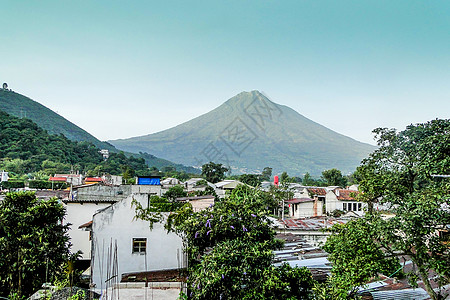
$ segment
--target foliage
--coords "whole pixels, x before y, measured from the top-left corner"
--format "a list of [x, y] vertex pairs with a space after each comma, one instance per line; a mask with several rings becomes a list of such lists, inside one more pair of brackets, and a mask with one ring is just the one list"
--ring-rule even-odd
[[106, 173], [117, 175], [124, 173], [124, 177], [131, 178], [137, 175], [151, 175], [151, 171], [147, 165], [144, 157], [126, 156], [124, 152], [115, 153], [111, 152], [108, 160], [104, 161], [102, 155], [97, 151], [101, 150], [89, 142], [75, 142], [68, 139], [62, 135], [51, 135], [39, 127], [29, 119], [20, 119], [9, 115], [0, 110], [0, 168], [15, 174], [23, 174], [42, 171], [41, 177], [44, 175], [52, 175], [56, 173], [65, 173], [70, 171], [72, 167], [79, 171], [88, 173], [89, 175], [96, 176]]
[[29, 188], [36, 189], [64, 189], [68, 187], [68, 184], [65, 182], [53, 182], [53, 183], [47, 180], [48, 181], [42, 180], [30, 180], [28, 183]]
[[270, 181], [271, 179], [273, 169], [270, 167], [265, 167], [262, 172], [261, 175], [261, 181]]
[[176, 198], [182, 197], [186, 197], [187, 195], [187, 194], [184, 190], [184, 189], [181, 185], [178, 185], [171, 187], [164, 193], [164, 197], [171, 201], [175, 201]]
[[208, 163], [203, 165], [202, 168], [202, 175], [205, 179], [206, 180], [212, 183], [216, 183], [224, 179], [225, 177], [225, 173], [229, 171], [230, 170], [222, 165], [223, 164], [218, 163], [210, 162]]
[[281, 246], [281, 242], [274, 239], [275, 233], [268, 218], [268, 208], [273, 205], [273, 198], [261, 191], [244, 186], [238, 186], [225, 200], [217, 202], [213, 206], [195, 214], [190, 206], [185, 206], [177, 212], [170, 215], [166, 227], [180, 234], [185, 238], [186, 250], [189, 260], [189, 275], [188, 284], [190, 288], [189, 296], [193, 299], [297, 299], [305, 299], [309, 296], [312, 283], [311, 274], [305, 269], [293, 269], [288, 266], [278, 267], [272, 267], [273, 251]]
[[418, 277], [423, 281], [426, 289], [431, 298], [436, 300], [439, 296], [432, 290], [428, 277], [429, 271], [434, 269], [440, 282], [448, 280], [450, 272], [449, 251], [438, 231], [450, 223], [450, 215], [448, 211], [450, 195], [450, 183], [447, 179], [433, 178], [432, 174], [450, 174], [450, 120], [441, 120], [437, 119], [423, 124], [410, 125], [404, 131], [398, 132], [392, 129], [380, 128], [373, 131], [377, 136], [379, 148], [363, 161], [358, 169], [359, 187], [363, 193], [359, 198], [369, 204], [369, 214], [375, 214], [374, 207], [376, 201], [389, 207], [394, 216], [386, 220], [378, 219], [376, 227], [380, 235], [375, 241], [390, 254], [396, 253], [409, 256], [414, 264], [416, 272], [408, 275], [414, 280]]
[[149, 203], [148, 207], [144, 207], [137, 201], [133, 199], [132, 205], [135, 206], [136, 216], [137, 219], [141, 219], [149, 222], [151, 230], [153, 228], [153, 224], [162, 221], [164, 217], [164, 213], [177, 211], [186, 204], [182, 202], [170, 201], [168, 199], [154, 195], [155, 196], [150, 196]]
[[337, 287], [340, 292], [344, 291], [349, 295], [355, 294], [355, 288], [367, 282], [371, 277], [376, 277], [379, 272], [388, 276], [396, 271], [400, 266], [397, 258], [391, 256], [387, 257], [383, 251], [381, 246], [374, 241], [380, 238], [378, 228], [378, 216], [368, 216], [365, 218], [351, 220], [346, 224], [336, 224], [329, 230], [332, 234], [329, 236], [323, 249], [329, 253], [328, 259], [332, 262], [332, 275], [327, 285]]
[[9, 181], [5, 181], [1, 182], [1, 187], [4, 189], [15, 189], [24, 188], [25, 186], [25, 182], [22, 180], [7, 180]]
[[252, 174], [243, 174], [239, 176], [239, 181], [241, 181], [241, 182], [249, 185], [255, 187], [259, 186], [261, 183], [261, 177], [260, 175]]
[[67, 235], [68, 226], [60, 223], [66, 213], [62, 205], [55, 199], [39, 201], [33, 193], [25, 192], [8, 193], [5, 198], [0, 204], [0, 295], [5, 296], [16, 293], [20, 297], [29, 295], [36, 289], [40, 287], [45, 280], [47, 266], [49, 275], [56, 274], [59, 266], [66, 261], [69, 253], [68, 244], [69, 239]]
[[325, 182], [320, 179], [314, 179], [307, 171], [304, 176], [302, 182], [303, 185], [306, 186], [327, 186], [326, 182]]
[[323, 171], [322, 174], [322, 180], [325, 181], [327, 186], [333, 186], [346, 187], [347, 183], [347, 179], [342, 175], [341, 171], [335, 168], [332, 169]]
[[274, 200], [275, 204], [270, 208], [274, 209], [278, 209], [281, 208], [286, 210], [286, 207], [283, 207], [283, 202], [292, 199], [294, 195], [294, 193], [288, 182], [282, 182], [277, 186], [271, 186], [269, 192], [270, 197]]

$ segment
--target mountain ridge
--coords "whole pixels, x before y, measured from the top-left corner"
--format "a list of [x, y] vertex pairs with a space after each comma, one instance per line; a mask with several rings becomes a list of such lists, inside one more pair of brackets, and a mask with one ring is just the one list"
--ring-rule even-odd
[[[235, 172], [256, 172], [268, 165], [278, 171], [286, 171], [299, 175], [309, 172], [318, 176], [325, 169], [336, 167], [346, 172], [351, 172], [367, 154], [374, 150], [374, 146], [357, 141], [351, 138], [333, 131], [322, 125], [309, 119], [287, 106], [275, 103], [258, 91], [239, 93], [211, 111], [173, 127], [156, 133], [125, 139], [114, 140], [109, 142], [118, 148], [129, 151], [148, 151], [150, 148], [155, 155], [186, 164], [190, 160], [193, 165], [200, 166], [200, 162], [206, 162], [212, 157], [205, 154], [211, 144], [214, 151], [220, 150], [224, 164], [229, 164]], [[244, 133], [236, 140], [235, 133]], [[228, 157], [228, 161], [223, 160], [223, 156]]]
[[[13, 91], [0, 88], [0, 110], [19, 118], [25, 117], [31, 120], [41, 128], [47, 131], [51, 134], [62, 134], [70, 140], [75, 141], [85, 141], [93, 143], [97, 147], [101, 149], [107, 149], [113, 152], [120, 152], [115, 147], [107, 142], [101, 141], [80, 127], [53, 111], [49, 108], [28, 97]], [[160, 158], [148, 153], [125, 153], [128, 156], [132, 155], [144, 158], [149, 166], [154, 166], [160, 169], [166, 166], [172, 166], [179, 170], [191, 173], [199, 173], [198, 169], [173, 162]], [[147, 152], [149, 151], [140, 151]]]

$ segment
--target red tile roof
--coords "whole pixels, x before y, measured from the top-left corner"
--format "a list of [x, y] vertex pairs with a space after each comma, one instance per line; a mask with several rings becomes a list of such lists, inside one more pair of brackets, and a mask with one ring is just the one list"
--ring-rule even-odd
[[102, 182], [103, 180], [102, 178], [98, 177], [86, 177], [84, 181], [87, 182]]
[[[360, 192], [356, 191], [348, 190], [343, 189], [339, 189], [336, 191], [333, 192], [337, 195], [337, 199], [340, 200], [355, 200], [355, 196]], [[337, 192], [338, 190], [338, 194]]]
[[311, 195], [325, 196], [326, 194], [326, 190], [323, 188], [307, 188], [308, 193]]
[[83, 224], [78, 227], [79, 229], [83, 228], [87, 228], [91, 226], [93, 223], [93, 221], [89, 221], [89, 222]]
[[67, 178], [65, 177], [51, 177], [50, 176], [49, 181], [61, 181], [66, 182]]

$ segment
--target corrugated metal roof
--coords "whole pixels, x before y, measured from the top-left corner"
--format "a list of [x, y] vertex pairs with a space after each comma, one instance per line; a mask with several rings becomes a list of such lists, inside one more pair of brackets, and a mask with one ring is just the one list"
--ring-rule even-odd
[[428, 294], [424, 289], [420, 288], [419, 288], [414, 289], [392, 290], [378, 291], [374, 291], [370, 292], [374, 300], [419, 300], [430, 299], [429, 295]]

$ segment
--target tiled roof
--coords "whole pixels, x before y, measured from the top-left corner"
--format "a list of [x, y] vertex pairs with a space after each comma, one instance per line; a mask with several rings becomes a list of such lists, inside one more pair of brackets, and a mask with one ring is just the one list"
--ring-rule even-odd
[[90, 227], [93, 223], [92, 219], [91, 221], [88, 222], [83, 224], [78, 227], [79, 229], [84, 228]]
[[98, 177], [86, 177], [84, 181], [87, 182], [102, 182], [103, 180], [102, 178]]
[[295, 204], [295, 203], [312, 202], [314, 201], [314, 199], [308, 198], [296, 198], [286, 201], [286, 203]]
[[338, 194], [337, 199], [340, 200], [354, 200], [356, 199], [352, 196], [355, 195], [356, 195], [360, 192], [355, 191], [342, 189], [337, 189], [338, 193], [335, 192], [337, 191], [333, 192], [337, 195]]
[[313, 194], [311, 195], [325, 196], [326, 194], [326, 189], [322, 188], [307, 188], [308, 193]]
[[50, 176], [49, 181], [61, 181], [66, 182], [67, 178], [65, 177], [51, 177]]

